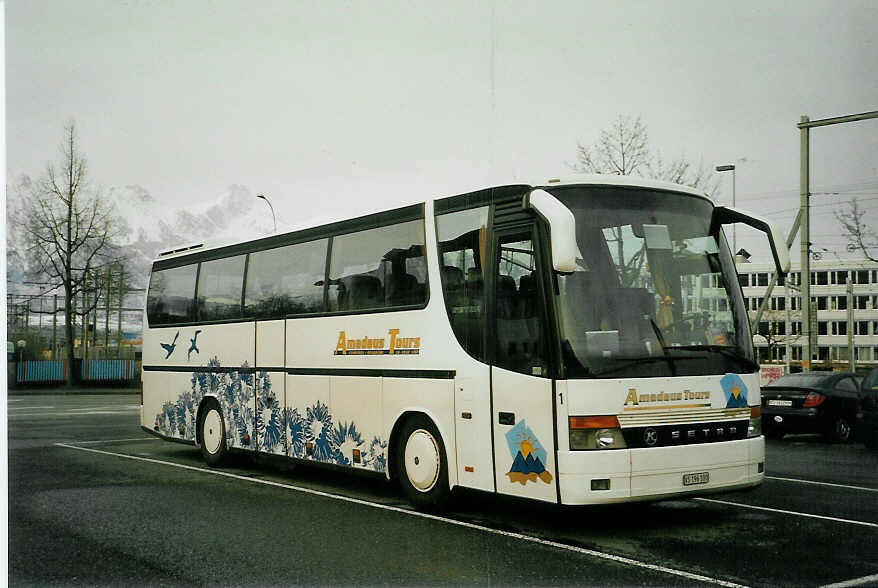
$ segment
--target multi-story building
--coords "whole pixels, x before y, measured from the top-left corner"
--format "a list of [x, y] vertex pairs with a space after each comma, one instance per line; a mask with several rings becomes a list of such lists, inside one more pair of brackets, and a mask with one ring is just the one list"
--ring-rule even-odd
[[[856, 363], [862, 367], [874, 367], [878, 362], [878, 263], [866, 260], [811, 261], [810, 276], [812, 309], [816, 307], [817, 340], [812, 367], [847, 369], [849, 357], [849, 329], [852, 329]], [[805, 341], [802, 335], [801, 293], [799, 287], [801, 280], [800, 265], [794, 262], [786, 286], [775, 286], [768, 304], [754, 333], [754, 344], [760, 363], [785, 362], [788, 353], [791, 366], [800, 365]], [[737, 263], [737, 270], [752, 322], [764, 298], [774, 268], [773, 264]], [[852, 308], [852, 320], [848, 313]], [[848, 282], [852, 285], [849, 293]]]

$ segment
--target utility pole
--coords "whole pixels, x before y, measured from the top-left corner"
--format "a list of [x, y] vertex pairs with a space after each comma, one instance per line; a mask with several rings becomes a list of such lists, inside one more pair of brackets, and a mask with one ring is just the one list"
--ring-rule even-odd
[[789, 281], [787, 280], [784, 285], [785, 286], [784, 293], [785, 319], [785, 331], [786, 335], [785, 340], [785, 365], [786, 369], [785, 373], [789, 374], [790, 372], [791, 339], [792, 335], [791, 312], [790, 306]]
[[802, 332], [804, 339], [802, 362], [802, 371], [810, 371], [812, 356], [810, 324], [811, 313], [810, 298], [810, 241], [809, 192], [809, 126], [803, 126], [809, 122], [809, 116], [800, 116], [800, 206], [801, 215], [800, 257], [800, 280], [802, 307]]
[[808, 116], [801, 116], [800, 121], [797, 126], [800, 130], [801, 155], [800, 176], [801, 249], [802, 329], [805, 340], [803, 350], [802, 369], [806, 371], [810, 370], [812, 356], [811, 333], [810, 278], [810, 258], [809, 179], [809, 130], [813, 127], [825, 126], [878, 118], [878, 111], [872, 111], [863, 113], [830, 118], [811, 121]]
[[856, 362], [854, 336], [854, 308], [853, 285], [853, 271], [849, 271], [846, 288], [847, 294], [847, 328], [848, 342], [849, 364], [849, 371], [856, 372]]
[[104, 360], [109, 358], [108, 350], [109, 350], [108, 344], [109, 342], [109, 317], [110, 309], [111, 277], [111, 268], [109, 265], [106, 270], [105, 287], [106, 288], [105, 295], [105, 325], [104, 348]]
[[52, 343], [52, 350], [51, 359], [56, 361], [57, 336], [57, 293], [53, 297], [53, 320]]
[[84, 366], [86, 365], [88, 353], [88, 324], [89, 320], [88, 313], [88, 306], [89, 302], [87, 288], [87, 281], [84, 280], [84, 285], [82, 293], [83, 299], [83, 311], [81, 349], [81, 358]]
[[124, 267], [120, 265], [119, 278], [119, 285], [118, 292], [119, 296], [118, 315], [117, 345], [117, 358], [121, 358], [122, 327], [123, 295], [123, 281]]

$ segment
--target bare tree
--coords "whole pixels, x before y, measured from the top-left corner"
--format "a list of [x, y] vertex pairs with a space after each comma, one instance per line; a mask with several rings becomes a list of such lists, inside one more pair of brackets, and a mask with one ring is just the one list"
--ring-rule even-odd
[[865, 223], [865, 211], [859, 205], [857, 198], [853, 197], [848, 203], [846, 208], [834, 211], [836, 218], [840, 223], [848, 240], [847, 251], [859, 251], [869, 260], [878, 262], [878, 234]]
[[[666, 162], [659, 151], [651, 150], [647, 128], [639, 117], [635, 118], [619, 115], [609, 129], [602, 130], [596, 143], [590, 147], [577, 143], [577, 163], [568, 166], [576, 172], [600, 174], [633, 175], [691, 186], [713, 194], [717, 185], [710, 174], [710, 169], [701, 164], [695, 166], [683, 158]], [[616, 245], [618, 262], [623, 286], [631, 286], [639, 275], [646, 258], [644, 248], [631, 255], [624, 251], [622, 227], [614, 227], [612, 240]]]
[[[120, 262], [120, 250], [116, 242], [122, 227], [112, 205], [104, 200], [98, 192], [90, 187], [87, 178], [87, 162], [78, 148], [75, 127], [72, 123], [65, 128], [64, 140], [60, 146], [61, 160], [58, 166], [49, 162], [44, 176], [30, 186], [31, 200], [25, 215], [24, 230], [27, 237], [27, 255], [31, 273], [37, 274], [63, 292], [66, 342], [66, 356], [68, 363], [68, 387], [74, 383], [74, 313], [86, 315], [97, 306], [100, 296], [95, 285], [100, 283], [98, 277], [104, 268]], [[74, 309], [76, 296], [85, 291], [89, 293], [86, 303]]]
[[770, 362], [773, 355], [773, 349], [792, 344], [801, 338], [801, 333], [786, 332], [785, 315], [785, 311], [769, 311], [764, 312], [763, 316], [754, 334], [754, 341], [757, 337], [761, 337], [767, 345], [767, 353]]
[[635, 118], [619, 115], [609, 129], [601, 130], [597, 142], [590, 146], [577, 144], [577, 163], [567, 165], [576, 172], [583, 173], [634, 175], [686, 185], [703, 190], [711, 195], [715, 193], [717, 185], [709, 167], [700, 163], [696, 166], [684, 158], [668, 161], [663, 158], [660, 152], [651, 148], [647, 129], [639, 117]]

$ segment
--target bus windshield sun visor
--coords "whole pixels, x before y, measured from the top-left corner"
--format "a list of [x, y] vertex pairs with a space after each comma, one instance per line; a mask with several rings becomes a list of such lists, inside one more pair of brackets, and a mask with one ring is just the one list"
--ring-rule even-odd
[[524, 206], [533, 209], [548, 223], [549, 227], [553, 269], [559, 272], [568, 273], [575, 271], [577, 257], [581, 257], [578, 253], [576, 238], [576, 223], [575, 218], [571, 210], [551, 194], [541, 189], [535, 189], [525, 197]]
[[789, 251], [784, 237], [776, 223], [742, 210], [723, 206], [714, 207], [712, 216], [710, 232], [716, 235], [721, 225], [739, 223], [745, 224], [763, 232], [767, 235], [778, 274], [783, 277], [790, 271], [790, 260]]

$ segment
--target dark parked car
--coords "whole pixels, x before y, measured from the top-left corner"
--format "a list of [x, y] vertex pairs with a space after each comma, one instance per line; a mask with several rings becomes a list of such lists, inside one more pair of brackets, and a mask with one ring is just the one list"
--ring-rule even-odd
[[861, 385], [861, 401], [860, 410], [857, 416], [857, 422], [856, 426], [857, 436], [862, 439], [867, 448], [878, 449], [878, 368], [874, 368], [867, 375]]
[[768, 437], [780, 438], [786, 433], [821, 433], [834, 442], [845, 443], [851, 441], [858, 413], [861, 376], [851, 373], [825, 372], [804, 372], [783, 376], [762, 388], [762, 421], [764, 434]]

